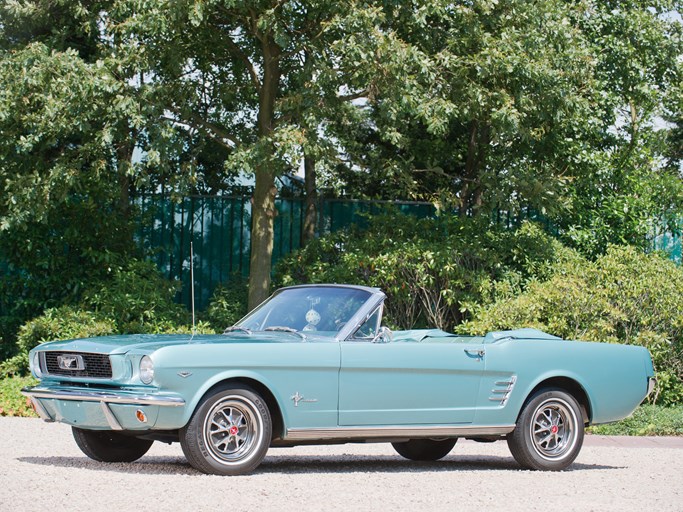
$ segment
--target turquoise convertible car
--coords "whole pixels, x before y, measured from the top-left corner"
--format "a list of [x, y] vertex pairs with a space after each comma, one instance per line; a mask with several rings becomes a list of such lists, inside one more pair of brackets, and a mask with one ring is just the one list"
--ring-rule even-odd
[[460, 437], [482, 441], [507, 440], [511, 453], [523, 468], [560, 471], [573, 463], [582, 446], [585, 425], [616, 421], [629, 416], [654, 387], [654, 372], [649, 352], [642, 347], [569, 341], [532, 329], [488, 333], [485, 337], [464, 337], [437, 330], [390, 331], [381, 326], [385, 295], [379, 289], [346, 285], [305, 285], [279, 289], [267, 301], [221, 335], [125, 335], [44, 343], [30, 353], [31, 371], [41, 384], [23, 390], [42, 419], [70, 424], [77, 444], [88, 457], [103, 462], [129, 462], [144, 456], [154, 441], [179, 442], [190, 464], [201, 472], [234, 476], [252, 471], [261, 463], [269, 447], [354, 442], [391, 442], [399, 455], [412, 460], [437, 460], [448, 454]]

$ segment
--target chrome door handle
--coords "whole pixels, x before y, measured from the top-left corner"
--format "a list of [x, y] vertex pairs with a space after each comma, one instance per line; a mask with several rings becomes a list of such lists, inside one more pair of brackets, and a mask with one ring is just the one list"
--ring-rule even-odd
[[464, 350], [468, 355], [475, 356], [480, 358], [484, 356], [486, 350], [482, 349], [464, 349]]

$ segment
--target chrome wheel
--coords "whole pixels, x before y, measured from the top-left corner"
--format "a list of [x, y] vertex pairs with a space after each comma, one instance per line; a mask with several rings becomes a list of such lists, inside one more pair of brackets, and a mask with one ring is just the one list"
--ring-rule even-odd
[[533, 421], [530, 426], [534, 449], [542, 457], [549, 460], [556, 460], [565, 456], [569, 453], [576, 439], [577, 421], [575, 416], [571, 411], [568, 404], [561, 400], [553, 399], [542, 403], [534, 412]]
[[263, 398], [252, 389], [238, 384], [216, 390], [203, 398], [189, 422], [180, 432], [180, 441], [184, 454], [192, 466], [205, 473], [224, 475], [238, 475], [247, 473], [255, 469], [261, 462], [265, 456], [271, 441], [272, 427], [270, 412]]
[[207, 448], [212, 456], [220, 462], [227, 463], [239, 462], [249, 457], [253, 450], [254, 445], [263, 431], [262, 422], [255, 412], [256, 408], [254, 404], [242, 397], [227, 397], [212, 408], [206, 418], [203, 429]]
[[556, 471], [565, 469], [576, 459], [583, 443], [584, 431], [584, 418], [581, 407], [575, 398], [565, 390], [554, 388], [545, 388], [534, 393], [526, 402], [519, 415], [515, 430], [507, 436], [508, 446], [516, 461], [524, 468], [528, 469]]

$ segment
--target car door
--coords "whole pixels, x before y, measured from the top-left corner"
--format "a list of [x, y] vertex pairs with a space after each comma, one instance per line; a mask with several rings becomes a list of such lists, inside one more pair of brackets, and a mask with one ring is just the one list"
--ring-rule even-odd
[[479, 388], [484, 366], [482, 355], [483, 344], [460, 337], [445, 337], [418, 342], [374, 342], [370, 339], [345, 341], [341, 342], [341, 363], [339, 385], [339, 422], [340, 426], [365, 425], [434, 425], [467, 424], [473, 421]]

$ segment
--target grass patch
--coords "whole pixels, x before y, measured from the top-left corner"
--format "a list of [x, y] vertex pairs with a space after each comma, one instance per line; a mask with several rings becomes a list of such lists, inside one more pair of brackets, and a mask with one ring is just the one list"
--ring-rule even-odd
[[594, 426], [588, 429], [589, 433], [601, 435], [655, 436], [683, 436], [683, 406], [664, 407], [646, 404], [639, 407], [632, 416], [616, 423]]
[[19, 392], [24, 387], [34, 385], [39, 381], [31, 377], [11, 377], [0, 380], [0, 416], [11, 416], [32, 417], [37, 416], [31, 407], [27, 398]]

